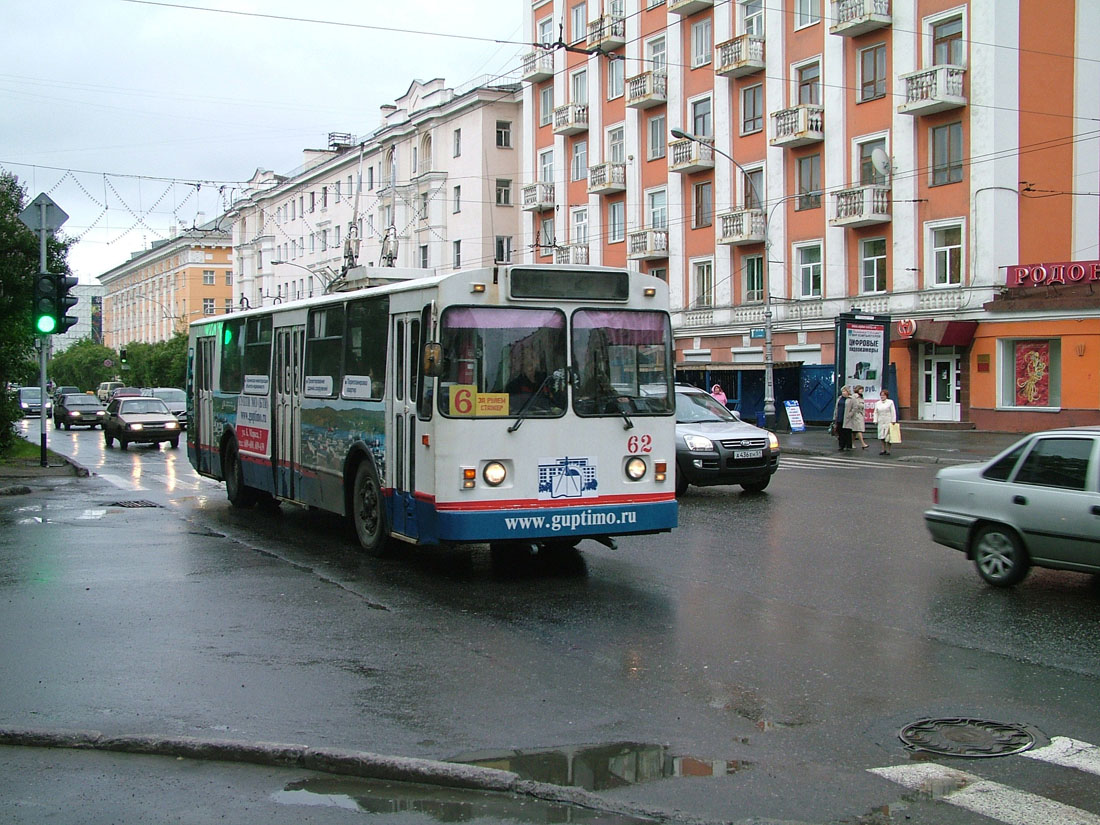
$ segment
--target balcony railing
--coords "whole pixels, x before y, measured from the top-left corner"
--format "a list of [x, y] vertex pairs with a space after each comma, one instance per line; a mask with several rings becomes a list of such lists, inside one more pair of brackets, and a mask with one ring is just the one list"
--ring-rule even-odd
[[681, 139], [673, 141], [669, 144], [669, 159], [668, 168], [670, 172], [685, 173], [690, 173], [714, 168], [714, 158], [713, 141]]
[[589, 167], [588, 190], [589, 194], [606, 194], [625, 191], [626, 187], [626, 163], [618, 163], [607, 162]]
[[833, 0], [832, 6], [834, 23], [830, 27], [830, 32], [837, 35], [853, 37], [891, 25], [890, 0]]
[[568, 135], [580, 133], [588, 130], [589, 108], [587, 104], [571, 103], [560, 107], [556, 107], [554, 111], [554, 126], [553, 130], [555, 134]]
[[907, 74], [901, 76], [905, 89], [905, 102], [897, 108], [900, 113], [916, 115], [926, 115], [968, 105], [964, 92], [965, 67], [951, 65], [938, 65], [927, 69]]
[[554, 73], [554, 63], [553, 52], [540, 49], [522, 56], [521, 80], [529, 82], [539, 82], [552, 78]]
[[763, 37], [745, 34], [719, 44], [715, 48], [715, 57], [714, 68], [715, 74], [731, 78], [745, 76], [761, 71], [765, 68], [765, 42]]
[[627, 257], [631, 260], [646, 260], [669, 258], [668, 243], [668, 229], [660, 229], [648, 228], [628, 233]]
[[626, 41], [626, 27], [625, 18], [619, 15], [604, 14], [597, 20], [589, 22], [587, 44], [588, 48], [615, 49], [624, 46]]
[[891, 187], [884, 185], [866, 185], [835, 192], [835, 216], [829, 221], [832, 226], [859, 227], [891, 222]]
[[705, 8], [714, 7], [714, 0], [668, 0], [668, 12], [684, 16], [693, 14]]
[[589, 247], [587, 243], [582, 244], [571, 244], [557, 247], [556, 251], [555, 260], [555, 264], [580, 265], [587, 265], [589, 262]]
[[555, 205], [555, 186], [553, 182], [544, 182], [540, 181], [533, 184], [525, 185], [522, 190], [522, 209], [528, 211], [538, 211], [551, 208]]
[[741, 208], [719, 215], [718, 232], [716, 239], [716, 243], [736, 246], [741, 245], [762, 243], [766, 242], [766, 217], [763, 209], [757, 208]]
[[627, 93], [626, 106], [632, 108], [643, 109], [662, 104], [667, 102], [667, 77], [663, 71], [647, 71], [629, 78], [627, 82]]
[[795, 107], [778, 111], [772, 114], [774, 129], [774, 136], [771, 141], [773, 146], [795, 147], [823, 141], [824, 137], [824, 109], [817, 105], [801, 104]]

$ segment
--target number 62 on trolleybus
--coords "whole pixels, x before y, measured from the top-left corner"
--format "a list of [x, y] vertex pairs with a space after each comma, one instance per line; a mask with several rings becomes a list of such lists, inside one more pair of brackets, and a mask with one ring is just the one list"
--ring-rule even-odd
[[325, 509], [347, 517], [364, 551], [376, 555], [400, 541], [413, 544], [520, 543], [539, 548], [571, 547], [587, 537], [614, 546], [612, 537], [668, 531], [676, 525], [673, 367], [667, 286], [656, 278], [621, 268], [516, 265], [468, 270], [424, 278], [424, 270], [371, 269], [391, 282], [231, 314], [190, 325], [188, 385], [188, 456], [200, 475], [224, 481], [231, 504], [248, 507], [262, 497]]

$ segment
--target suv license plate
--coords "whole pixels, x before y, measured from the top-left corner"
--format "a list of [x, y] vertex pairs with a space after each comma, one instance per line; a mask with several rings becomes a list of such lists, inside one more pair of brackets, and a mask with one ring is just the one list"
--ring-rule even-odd
[[733, 459], [746, 459], [761, 458], [763, 454], [762, 449], [757, 449], [753, 450], [735, 450], [733, 453]]

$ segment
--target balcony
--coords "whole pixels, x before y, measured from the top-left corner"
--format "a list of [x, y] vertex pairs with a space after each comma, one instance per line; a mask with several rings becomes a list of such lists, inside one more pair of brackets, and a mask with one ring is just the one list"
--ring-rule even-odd
[[801, 104], [795, 107], [782, 110], [773, 113], [774, 136], [771, 140], [771, 145], [789, 148], [807, 145], [824, 140], [824, 109], [817, 105]]
[[626, 191], [626, 163], [616, 163], [606, 162], [589, 167], [588, 186], [587, 190], [589, 194], [608, 194]]
[[629, 78], [627, 82], [627, 95], [625, 105], [631, 108], [644, 109], [663, 104], [667, 102], [667, 76], [662, 71], [648, 71]]
[[905, 88], [905, 102], [897, 108], [899, 113], [918, 116], [931, 114], [968, 105], [964, 92], [965, 67], [952, 65], [938, 65], [924, 70], [900, 76]]
[[539, 211], [555, 207], [555, 187], [553, 182], [538, 182], [522, 187], [522, 209], [526, 211]]
[[554, 109], [554, 120], [553, 133], [563, 135], [570, 135], [588, 131], [589, 109], [588, 104], [571, 103]]
[[663, 259], [669, 257], [668, 245], [668, 229], [654, 229], [650, 228], [628, 233], [628, 247], [627, 256], [629, 260], [646, 260]]
[[714, 0], [668, 0], [668, 12], [684, 16], [688, 16], [704, 9], [714, 6]]
[[835, 193], [835, 216], [829, 221], [832, 226], [855, 228], [891, 222], [891, 188], [886, 185], [865, 185], [850, 189], [842, 190]]
[[853, 37], [891, 25], [890, 0], [833, 0], [832, 6], [834, 23], [830, 27], [830, 33], [843, 36]]
[[668, 167], [669, 171], [686, 174], [715, 168], [713, 143], [687, 139], [673, 140], [669, 145], [669, 158]]
[[619, 15], [604, 14], [600, 19], [589, 22], [588, 27], [587, 47], [609, 50], [623, 47], [626, 42], [626, 27], [625, 18]]
[[556, 251], [555, 260], [555, 264], [576, 265], [587, 265], [589, 262], [589, 247], [587, 243], [582, 244], [573, 244], [557, 247]]
[[716, 239], [716, 243], [734, 246], [766, 243], [766, 217], [763, 209], [757, 208], [741, 208], [719, 215], [718, 233]]
[[552, 78], [554, 73], [554, 57], [552, 51], [540, 49], [522, 56], [521, 81], [536, 83]]
[[731, 78], [741, 77], [761, 71], [765, 68], [765, 38], [755, 35], [741, 35], [715, 46], [715, 57], [714, 68], [715, 74]]

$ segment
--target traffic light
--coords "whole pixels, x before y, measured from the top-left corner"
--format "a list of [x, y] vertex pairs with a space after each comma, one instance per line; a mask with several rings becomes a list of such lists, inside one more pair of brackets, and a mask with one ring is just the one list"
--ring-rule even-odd
[[58, 292], [56, 276], [51, 273], [39, 273], [35, 278], [33, 301], [33, 321], [35, 332], [44, 335], [54, 334], [57, 330], [60, 314], [58, 310]]
[[78, 302], [78, 297], [69, 294], [71, 289], [79, 283], [76, 277], [65, 275], [56, 275], [56, 301], [58, 320], [55, 332], [63, 333], [78, 323], [78, 319], [67, 314]]
[[119, 351], [119, 356], [121, 364], [127, 364], [127, 352], [125, 348], [121, 348]]

